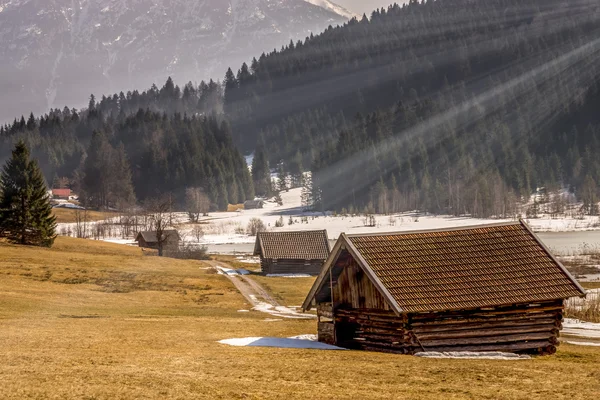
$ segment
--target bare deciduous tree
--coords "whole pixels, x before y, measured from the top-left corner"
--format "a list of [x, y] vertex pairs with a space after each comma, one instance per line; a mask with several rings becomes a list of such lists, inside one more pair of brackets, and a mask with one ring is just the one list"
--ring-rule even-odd
[[257, 218], [251, 218], [249, 222], [247, 228], [247, 234], [250, 236], [255, 236], [260, 232], [267, 231], [266, 227], [264, 223], [261, 219]]
[[197, 225], [192, 229], [192, 232], [191, 232], [194, 238], [196, 238], [197, 242], [201, 242], [200, 241], [204, 236], [205, 233], [202, 227], [203, 226]]
[[202, 214], [206, 215], [209, 211], [210, 207], [210, 200], [201, 188], [195, 187], [191, 188], [187, 188], [186, 191], [185, 198], [186, 206], [189, 217], [192, 222], [198, 222]]
[[151, 228], [151, 230], [156, 232], [158, 251], [158, 256], [163, 256], [164, 246], [168, 239], [168, 237], [165, 232], [170, 223], [172, 211], [172, 197], [168, 195], [165, 195], [160, 197], [147, 200], [145, 204], [145, 211], [148, 216]]
[[78, 208], [75, 212], [76, 228], [76, 237], [79, 238], [87, 238], [87, 224], [88, 220], [87, 215], [87, 209], [82, 210]]

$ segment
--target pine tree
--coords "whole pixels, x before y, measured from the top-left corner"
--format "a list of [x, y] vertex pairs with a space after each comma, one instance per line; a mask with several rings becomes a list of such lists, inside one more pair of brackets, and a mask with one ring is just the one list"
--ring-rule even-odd
[[23, 141], [19, 141], [12, 153], [12, 157], [6, 164], [0, 176], [0, 235], [6, 237], [13, 242], [23, 244], [51, 247], [55, 238], [56, 221], [52, 212], [43, 175], [35, 160], [30, 160], [29, 149]]
[[257, 147], [254, 156], [252, 166], [252, 175], [255, 191], [257, 196], [269, 196], [271, 192], [270, 172], [268, 158], [264, 146], [261, 142]]
[[281, 192], [290, 190], [288, 189], [287, 180], [287, 175], [285, 169], [284, 163], [283, 162], [279, 164], [278, 177], [278, 190]]

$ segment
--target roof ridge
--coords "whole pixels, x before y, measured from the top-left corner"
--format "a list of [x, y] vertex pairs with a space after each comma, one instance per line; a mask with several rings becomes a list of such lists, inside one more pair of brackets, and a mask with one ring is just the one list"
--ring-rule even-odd
[[520, 221], [516, 221], [495, 223], [476, 225], [472, 225], [459, 227], [441, 228], [414, 230], [403, 231], [385, 232], [366, 233], [362, 234], [359, 233], [355, 234], [345, 234], [349, 238], [367, 237], [388, 236], [397, 236], [424, 233], [450, 232], [479, 229], [490, 228], [495, 227], [512, 226], [521, 225], [525, 222]]
[[326, 229], [322, 229], [320, 230], [304, 230], [284, 231], [262, 231], [258, 233], [260, 234], [276, 234], [295, 233], [324, 233], [328, 231]]

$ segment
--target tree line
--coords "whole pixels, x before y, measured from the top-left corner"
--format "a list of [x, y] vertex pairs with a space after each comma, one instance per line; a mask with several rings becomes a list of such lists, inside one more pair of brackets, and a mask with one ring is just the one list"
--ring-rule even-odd
[[120, 208], [167, 193], [172, 194], [181, 205], [184, 201], [186, 188], [201, 188], [210, 201], [212, 209], [226, 209], [229, 203], [239, 203], [254, 197], [253, 183], [245, 160], [234, 145], [229, 124], [217, 110], [220, 100], [220, 85], [213, 82], [195, 87], [189, 83], [181, 91], [170, 78], [161, 89], [153, 88], [140, 94], [136, 92], [106, 97], [97, 103], [92, 95], [87, 109], [79, 111], [73, 109], [53, 110], [44, 116], [23, 118], [0, 128], [0, 160], [6, 159], [13, 144], [22, 139], [31, 147], [33, 156], [37, 158], [48, 182], [66, 182], [78, 193], [83, 204], [95, 208]]
[[[516, 204], [528, 200], [531, 193], [542, 187], [552, 190], [566, 188], [587, 204], [594, 203], [600, 180], [600, 163], [596, 157], [600, 127], [599, 98], [600, 5], [590, 1], [494, 0], [475, 2], [468, 0], [412, 1], [402, 6], [396, 4], [317, 35], [264, 55], [241, 67], [236, 75], [230, 69], [224, 79], [224, 108], [233, 127], [234, 141], [246, 152], [258, 143], [267, 143], [266, 153], [272, 166], [283, 164], [291, 173], [293, 159], [299, 160], [301, 169], [312, 170], [318, 208], [347, 209], [381, 212], [415, 210], [482, 216], [515, 214]], [[596, 212], [594, 207], [586, 206], [586, 212]]]

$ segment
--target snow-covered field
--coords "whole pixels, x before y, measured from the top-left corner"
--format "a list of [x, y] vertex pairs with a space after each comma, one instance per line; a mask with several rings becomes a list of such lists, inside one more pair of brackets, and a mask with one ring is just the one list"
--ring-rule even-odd
[[[210, 217], [204, 218], [201, 222], [210, 224], [204, 228], [205, 234], [202, 243], [207, 244], [255, 243], [255, 238], [244, 233], [251, 219], [256, 218], [261, 219], [269, 231], [327, 230], [330, 239], [335, 240], [343, 233], [349, 234], [403, 231], [446, 228], [503, 222], [507, 220], [485, 219], [477, 219], [465, 217], [435, 216], [427, 216], [410, 213], [390, 215], [375, 215], [375, 225], [370, 227], [364, 216], [336, 215], [330, 212], [303, 212], [301, 201], [301, 188], [296, 188], [280, 194], [284, 204], [280, 206], [272, 201], [267, 201], [263, 209], [211, 213]], [[190, 236], [193, 225], [182, 225], [179, 229], [186, 236]], [[276, 227], [278, 221], [282, 222], [284, 226]]]
[[[255, 242], [255, 237], [246, 234], [249, 221], [256, 218], [263, 222], [269, 231], [327, 230], [330, 239], [335, 240], [343, 233], [352, 234], [423, 230], [470, 226], [511, 221], [504, 219], [481, 219], [466, 217], [426, 215], [415, 213], [406, 213], [390, 215], [374, 215], [372, 221], [361, 215], [340, 215], [329, 212], [304, 212], [301, 203], [301, 188], [296, 188], [280, 194], [284, 204], [278, 205], [272, 200], [266, 201], [263, 209], [249, 210], [242, 210], [235, 212], [215, 212], [202, 219], [200, 225], [191, 224], [186, 213], [174, 213], [173, 223], [178, 230], [184, 242], [193, 244], [213, 246], [235, 245], [235, 252], [248, 253], [252, 251], [251, 244]], [[575, 241], [574, 247], [584, 242], [594, 242], [595, 238], [590, 237], [599, 232], [599, 217], [587, 217], [579, 219], [573, 217], [557, 218], [543, 217], [525, 220], [536, 232], [551, 232], [547, 235], [553, 235], [557, 232], [578, 232], [585, 237], [569, 238], [568, 242]], [[132, 244], [134, 238], [123, 238], [119, 225], [112, 225], [101, 239], [115, 243]], [[58, 231], [62, 234], [74, 234], [77, 230], [75, 224], [59, 224]], [[199, 241], [194, 231], [199, 225], [204, 233]], [[565, 240], [560, 239], [550, 246], [564, 244]], [[88, 223], [88, 229], [92, 232], [96, 223]], [[560, 249], [560, 254], [569, 251], [570, 249]], [[592, 233], [587, 230], [597, 230]]]

